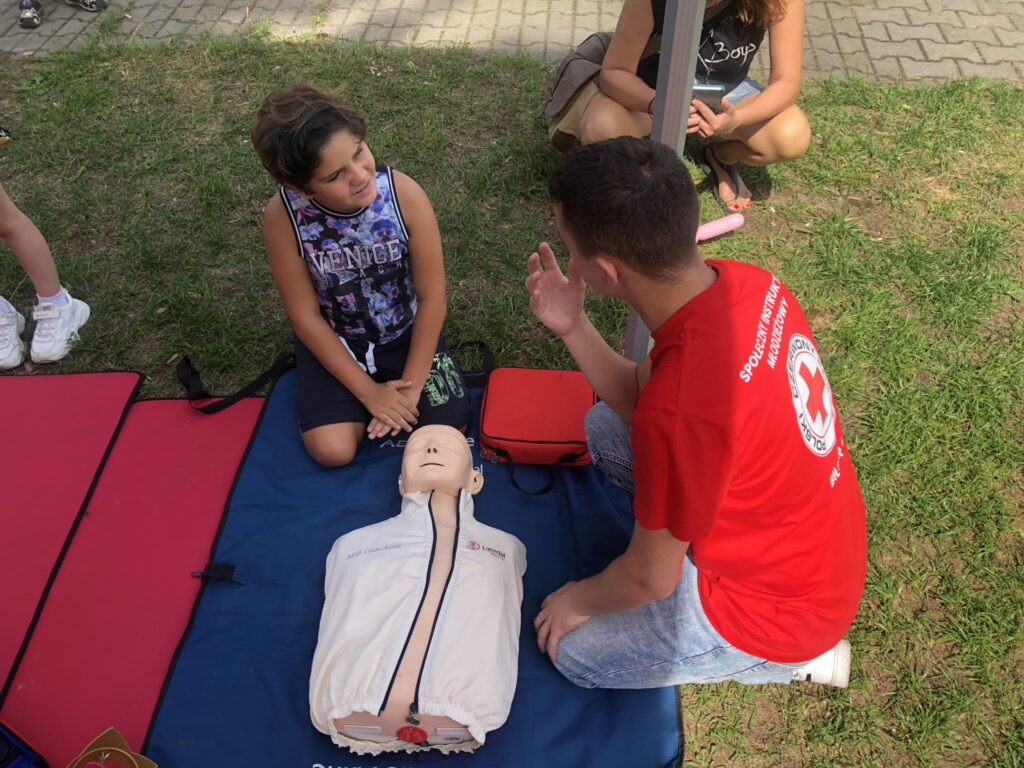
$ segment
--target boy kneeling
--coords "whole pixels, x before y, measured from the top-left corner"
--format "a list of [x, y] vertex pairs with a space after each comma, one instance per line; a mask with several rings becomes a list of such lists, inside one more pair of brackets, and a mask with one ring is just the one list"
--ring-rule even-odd
[[334, 467], [350, 463], [364, 434], [374, 438], [410, 431], [415, 425], [436, 424], [465, 428], [470, 404], [459, 370], [450, 356], [441, 331], [446, 312], [445, 274], [441, 239], [434, 211], [423, 189], [407, 175], [376, 163], [366, 142], [365, 122], [353, 109], [308, 85], [271, 93], [260, 108], [251, 140], [265, 168], [281, 186], [265, 208], [264, 237], [271, 270], [294, 331], [298, 376], [299, 427], [308, 452], [321, 466]]

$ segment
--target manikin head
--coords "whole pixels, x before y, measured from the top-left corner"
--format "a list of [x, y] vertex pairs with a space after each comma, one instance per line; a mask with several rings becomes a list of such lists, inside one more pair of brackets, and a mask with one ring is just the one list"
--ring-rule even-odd
[[399, 479], [399, 492], [403, 494], [439, 490], [457, 498], [460, 489], [466, 489], [472, 496], [480, 491], [484, 481], [482, 473], [473, 467], [471, 450], [465, 436], [454, 428], [442, 425], [428, 425], [415, 430], [407, 440], [403, 457], [402, 470]]

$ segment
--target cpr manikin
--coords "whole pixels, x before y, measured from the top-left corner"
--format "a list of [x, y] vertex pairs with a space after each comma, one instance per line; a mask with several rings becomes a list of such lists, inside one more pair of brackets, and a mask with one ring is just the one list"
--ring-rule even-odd
[[483, 475], [472, 466], [471, 452], [463, 434], [448, 426], [425, 426], [412, 433], [405, 448], [399, 486], [402, 499], [400, 515], [349, 533], [336, 540], [327, 561], [324, 606], [310, 680], [310, 707], [313, 724], [336, 743], [359, 754], [436, 749], [444, 752], [471, 751], [484, 742], [487, 733], [501, 726], [508, 716], [516, 684], [525, 548], [516, 537], [475, 521], [472, 497], [483, 487]]

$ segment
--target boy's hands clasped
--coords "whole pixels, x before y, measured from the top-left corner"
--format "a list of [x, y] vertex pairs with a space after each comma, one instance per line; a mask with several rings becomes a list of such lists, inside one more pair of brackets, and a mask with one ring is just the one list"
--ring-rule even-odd
[[394, 380], [382, 383], [375, 383], [360, 400], [371, 416], [367, 429], [367, 434], [372, 440], [387, 435], [397, 435], [400, 430], [411, 432], [417, 422], [419, 414], [417, 406], [419, 391], [414, 388], [412, 381], [402, 380]]
[[535, 252], [528, 258], [526, 288], [530, 295], [530, 309], [543, 324], [560, 337], [566, 336], [584, 315], [585, 283], [571, 257], [568, 264], [568, 279], [562, 272], [548, 243], [544, 242], [539, 245], [539, 252]]

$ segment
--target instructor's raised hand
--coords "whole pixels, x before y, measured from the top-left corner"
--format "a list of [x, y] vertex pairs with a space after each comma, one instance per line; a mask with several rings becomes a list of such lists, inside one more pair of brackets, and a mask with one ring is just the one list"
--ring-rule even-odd
[[585, 283], [571, 257], [568, 264], [568, 279], [562, 272], [548, 243], [543, 242], [529, 258], [527, 264], [528, 276], [525, 284], [530, 296], [530, 309], [543, 324], [560, 337], [566, 336], [584, 316]]

